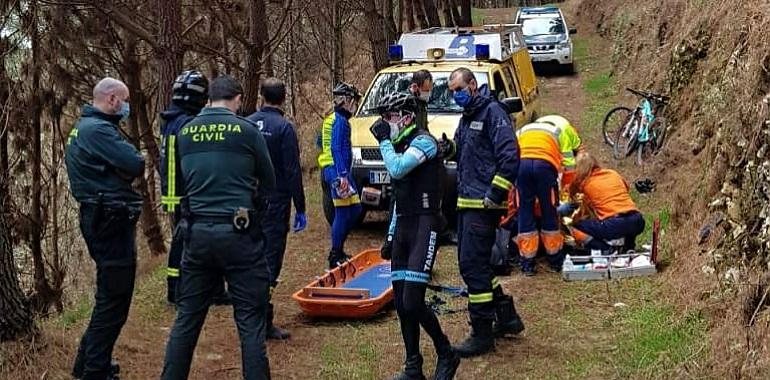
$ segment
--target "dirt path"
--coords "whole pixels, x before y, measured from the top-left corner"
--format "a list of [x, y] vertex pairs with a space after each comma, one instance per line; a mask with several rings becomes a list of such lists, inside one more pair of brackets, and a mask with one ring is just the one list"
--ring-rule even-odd
[[[500, 281], [508, 293], [513, 294], [527, 328], [521, 337], [498, 342], [496, 353], [462, 363], [456, 379], [550, 379], [619, 378], [638, 377], [637, 361], [625, 345], [634, 343], [633, 317], [657, 296], [657, 279], [580, 283], [566, 283], [542, 266], [537, 276], [530, 279], [517, 273]], [[303, 317], [289, 295], [324, 270], [329, 231], [320, 212], [319, 191], [314, 187], [308, 190], [310, 228], [303, 233], [290, 236], [281, 283], [274, 295], [278, 324], [291, 330], [293, 336], [288, 342], [270, 342], [268, 346], [273, 379], [386, 379], [401, 367], [403, 352], [398, 323], [394, 312], [390, 311], [371, 321], [311, 321]], [[144, 277], [135, 295], [135, 302], [127, 325], [116, 347], [115, 354], [124, 369], [123, 379], [154, 379], [160, 374], [168, 332], [175, 315], [164, 303], [165, 279], [161, 268]], [[592, 86], [604, 79], [595, 74], [604, 64], [598, 59], [606, 47], [583, 26], [576, 40], [579, 58], [591, 62], [578, 62], [579, 73], [571, 76], [548, 75], [541, 79], [543, 113], [558, 113], [579, 124], [585, 142], [590, 149], [606, 152], [597, 131], [596, 118], [606, 104], [598, 104]], [[230, 308], [216, 306], [210, 312], [195, 355], [191, 379], [241, 379], [238, 339]], [[11, 379], [40, 379], [40, 372], [22, 372], [22, 368], [48, 368], [47, 379], [67, 379], [70, 362], [85, 320], [62, 327], [54, 321], [46, 329], [50, 337], [46, 349], [52, 356], [30, 358]], [[460, 285], [455, 247], [441, 250], [434, 275], [439, 282]], [[355, 232], [348, 243], [348, 253], [380, 245], [384, 223], [369, 223], [366, 228]], [[440, 315], [442, 324], [453, 342], [460, 341], [468, 331], [466, 311]], [[430, 343], [423, 334], [426, 373], [431, 374], [435, 359]], [[451, 308], [463, 308], [464, 300], [441, 296]], [[318, 180], [313, 177], [305, 182], [312, 187]]]

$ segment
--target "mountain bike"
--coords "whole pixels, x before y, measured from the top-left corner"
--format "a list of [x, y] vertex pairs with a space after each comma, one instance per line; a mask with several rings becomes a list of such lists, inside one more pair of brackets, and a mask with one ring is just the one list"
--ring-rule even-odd
[[622, 159], [636, 152], [636, 165], [642, 165], [645, 156], [649, 154], [657, 154], [664, 144], [668, 127], [666, 118], [662, 116], [663, 110], [670, 100], [668, 96], [626, 88], [626, 90], [642, 98], [634, 110], [624, 107], [617, 107], [609, 112], [606, 116], [603, 125], [604, 141], [613, 147], [613, 156], [617, 159]]

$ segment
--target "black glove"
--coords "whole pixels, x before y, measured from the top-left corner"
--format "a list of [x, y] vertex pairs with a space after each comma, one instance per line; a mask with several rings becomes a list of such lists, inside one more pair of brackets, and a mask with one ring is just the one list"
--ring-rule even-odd
[[446, 159], [451, 159], [455, 155], [456, 151], [456, 147], [454, 142], [448, 138], [446, 134], [442, 132], [442, 136], [438, 143], [438, 150], [437, 154], [438, 158], [443, 160]]
[[502, 206], [506, 200], [508, 195], [508, 191], [493, 185], [490, 189], [486, 192], [484, 202], [485, 207], [490, 208]]
[[391, 260], [392, 256], [392, 252], [393, 236], [388, 234], [386, 240], [383, 244], [381, 248], [381, 257], [386, 260]]
[[375, 138], [380, 143], [385, 140], [390, 140], [390, 125], [382, 119], [378, 119], [370, 128], [370, 131]]

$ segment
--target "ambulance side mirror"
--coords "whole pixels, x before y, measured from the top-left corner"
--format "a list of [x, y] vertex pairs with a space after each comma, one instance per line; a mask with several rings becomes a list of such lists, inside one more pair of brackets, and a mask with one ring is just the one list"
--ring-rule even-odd
[[510, 98], [506, 98], [501, 100], [501, 102], [504, 106], [506, 110], [509, 114], [520, 112], [523, 110], [523, 103], [520, 97], [512, 97]]

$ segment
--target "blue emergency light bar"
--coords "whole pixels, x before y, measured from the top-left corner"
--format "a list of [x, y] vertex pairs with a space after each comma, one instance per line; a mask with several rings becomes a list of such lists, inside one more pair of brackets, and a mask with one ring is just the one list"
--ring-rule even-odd
[[475, 47], [475, 56], [477, 60], [488, 60], [490, 57], [490, 46], [487, 44], [476, 44]]
[[559, 9], [560, 8], [554, 7], [537, 7], [535, 8], [522, 8], [521, 11], [522, 14], [541, 14], [558, 13]]
[[388, 49], [388, 56], [390, 61], [394, 62], [403, 60], [403, 46], [399, 45], [390, 45]]

